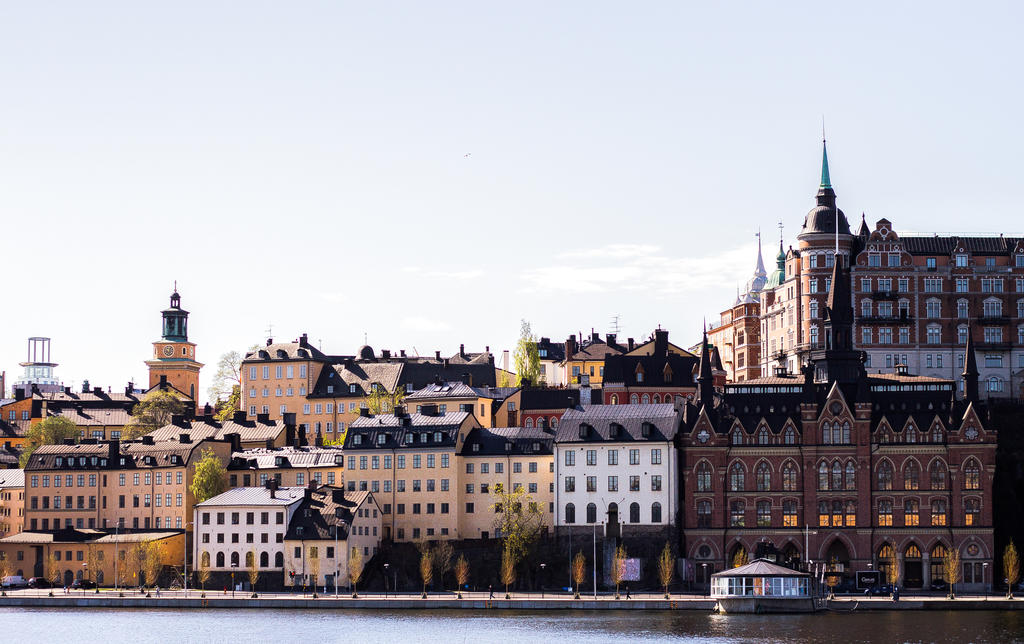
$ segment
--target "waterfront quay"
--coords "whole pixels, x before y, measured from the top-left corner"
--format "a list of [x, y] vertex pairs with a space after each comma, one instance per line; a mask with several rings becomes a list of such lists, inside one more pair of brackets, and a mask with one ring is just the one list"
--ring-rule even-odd
[[[48, 591], [27, 589], [8, 592], [0, 598], [0, 607], [53, 608], [224, 609], [345, 609], [424, 610], [439, 609], [549, 611], [581, 610], [586, 611], [682, 611], [713, 612], [716, 606], [715, 599], [698, 595], [672, 595], [668, 600], [658, 593], [635, 593], [627, 600], [623, 594], [618, 599], [612, 594], [584, 595], [578, 600], [567, 594], [514, 593], [509, 600], [497, 591], [492, 599], [487, 592], [464, 592], [461, 599], [453, 593], [433, 593], [424, 598], [418, 593], [385, 594], [361, 592], [356, 599], [346, 592], [338, 595], [327, 593], [259, 593], [255, 599], [247, 592], [202, 592], [197, 590], [181, 591], [161, 591], [160, 595], [107, 590], [65, 593], [57, 588], [51, 597]], [[844, 596], [833, 600], [820, 600], [819, 608], [824, 611], [845, 612], [876, 611], [1024, 610], [1024, 600], [1009, 600], [1004, 597], [969, 595], [951, 601], [944, 596], [924, 596], [904, 598], [894, 601], [887, 597]]]

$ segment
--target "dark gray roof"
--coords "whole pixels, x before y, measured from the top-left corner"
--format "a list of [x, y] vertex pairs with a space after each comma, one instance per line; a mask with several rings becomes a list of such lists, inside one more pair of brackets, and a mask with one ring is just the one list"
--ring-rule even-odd
[[907, 252], [917, 255], [947, 255], [952, 253], [955, 248], [962, 245], [969, 253], [981, 255], [1007, 255], [1013, 252], [1016, 247], [1024, 238], [1014, 237], [976, 237], [942, 236], [901, 236], [900, 240]]
[[215, 439], [222, 440], [229, 434], [239, 434], [241, 441], [246, 443], [259, 442], [264, 443], [268, 440], [277, 440], [286, 430], [287, 425], [281, 420], [262, 421], [256, 420], [247, 420], [239, 422], [232, 420], [221, 422], [206, 418], [194, 420], [183, 420], [181, 424], [169, 424], [148, 434], [156, 441], [177, 441], [181, 434], [189, 434], [192, 440]]
[[563, 415], [558, 427], [556, 437], [556, 443], [587, 442], [621, 442], [644, 441], [663, 442], [672, 440], [678, 428], [679, 416], [672, 404], [629, 404], [627, 405], [597, 405], [569, 410]]
[[231, 462], [228, 469], [235, 470], [261, 469], [330, 467], [339, 463], [337, 459], [342, 458], [343, 453], [340, 447], [310, 447], [285, 447], [273, 449], [258, 448], [233, 453]]
[[451, 398], [485, 398], [503, 400], [518, 390], [514, 387], [472, 387], [461, 382], [444, 382], [430, 384], [406, 396], [405, 400], [409, 401]]
[[343, 540], [348, 536], [356, 510], [365, 503], [375, 503], [370, 492], [366, 491], [356, 492], [345, 492], [342, 487], [324, 486], [311, 492], [308, 498], [303, 500], [294, 513], [285, 536], [286, 540], [334, 539], [336, 529], [338, 539]]
[[[392, 414], [382, 414], [375, 416], [361, 416], [351, 423], [345, 437], [344, 450], [355, 450], [391, 449], [407, 445], [407, 436], [412, 436], [412, 442], [408, 446], [416, 449], [442, 447], [450, 447], [456, 444], [459, 431], [464, 425], [478, 426], [474, 416], [466, 412], [460, 411], [439, 415], [428, 415], [417, 413], [396, 416]], [[436, 440], [436, 433], [440, 433], [440, 441]], [[379, 435], [384, 437], [382, 443]]]
[[244, 360], [246, 362], [284, 360], [308, 360], [325, 361], [329, 358], [314, 346], [296, 341], [287, 343], [273, 343], [269, 345], [259, 347], [253, 351], [247, 353]]
[[552, 453], [554, 437], [552, 433], [540, 429], [517, 427], [507, 428], [478, 428], [471, 431], [467, 437], [461, 453], [465, 456], [523, 455], [548, 455]]

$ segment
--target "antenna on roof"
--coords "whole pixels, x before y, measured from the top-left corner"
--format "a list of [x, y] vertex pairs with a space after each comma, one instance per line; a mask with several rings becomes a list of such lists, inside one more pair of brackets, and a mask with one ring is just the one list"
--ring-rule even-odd
[[621, 318], [620, 314], [614, 314], [612, 318], [611, 325], [611, 329], [617, 336], [621, 330], [620, 322], [620, 318]]

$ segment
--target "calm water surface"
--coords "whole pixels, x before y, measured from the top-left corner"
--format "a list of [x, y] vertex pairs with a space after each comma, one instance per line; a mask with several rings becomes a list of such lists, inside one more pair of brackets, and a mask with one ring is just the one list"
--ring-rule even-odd
[[16, 629], [19, 642], [226, 642], [258, 643], [280, 641], [371, 643], [436, 642], [444, 644], [488, 642], [554, 642], [571, 639], [573, 644], [595, 642], [743, 642], [1024, 642], [1024, 612], [896, 612], [771, 616], [734, 615], [721, 616], [692, 612], [557, 612], [529, 613], [506, 611], [383, 611], [215, 610], [26, 609], [0, 608], [0, 622], [9, 636]]

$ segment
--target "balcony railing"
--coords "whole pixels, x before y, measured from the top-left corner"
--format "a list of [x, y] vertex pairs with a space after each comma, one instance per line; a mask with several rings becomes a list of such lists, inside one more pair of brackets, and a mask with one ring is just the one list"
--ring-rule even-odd
[[900, 314], [898, 315], [881, 315], [863, 316], [859, 318], [859, 321], [863, 323], [873, 323], [908, 324], [914, 321], [914, 316], [907, 314]]

